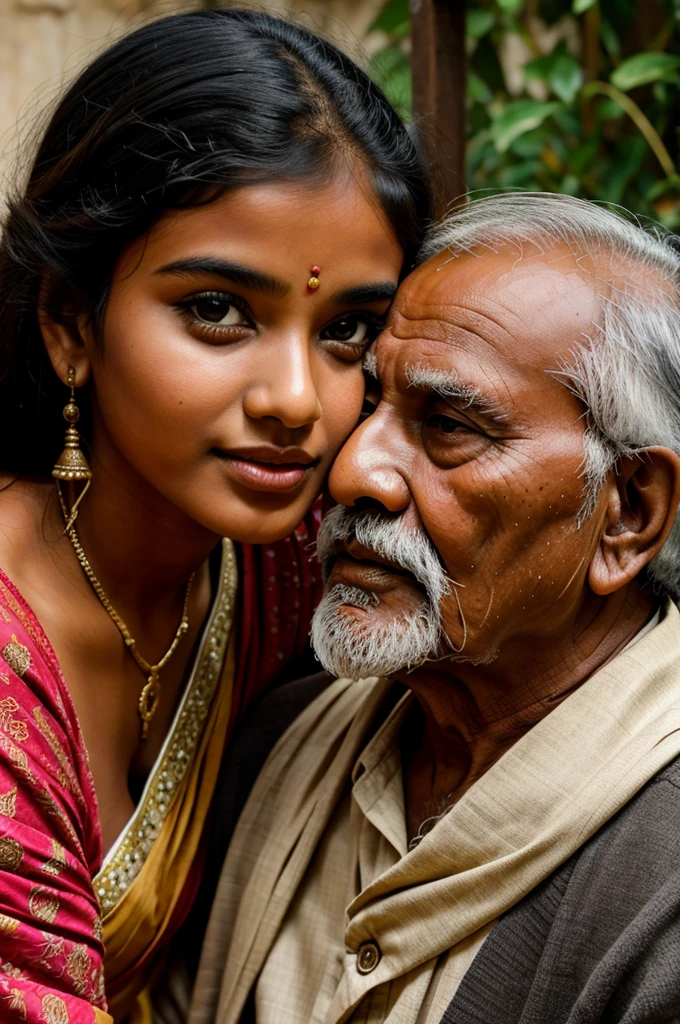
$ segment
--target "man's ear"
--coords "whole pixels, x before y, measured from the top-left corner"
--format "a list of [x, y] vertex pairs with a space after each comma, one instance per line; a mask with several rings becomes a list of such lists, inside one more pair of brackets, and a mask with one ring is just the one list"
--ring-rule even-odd
[[66, 384], [69, 366], [73, 366], [76, 372], [76, 386], [81, 387], [87, 380], [90, 373], [90, 356], [94, 339], [90, 323], [90, 316], [76, 300], [52, 274], [45, 274], [41, 283], [38, 305], [38, 313], [41, 332], [48, 355], [57, 376]]
[[605, 486], [604, 499], [606, 503], [601, 538], [589, 569], [588, 578], [591, 589], [597, 594], [606, 595], [614, 592], [635, 578], [661, 549], [675, 521], [680, 501], [680, 456], [668, 448], [655, 446], [646, 449], [635, 456], [622, 459], [616, 470], [612, 472]]

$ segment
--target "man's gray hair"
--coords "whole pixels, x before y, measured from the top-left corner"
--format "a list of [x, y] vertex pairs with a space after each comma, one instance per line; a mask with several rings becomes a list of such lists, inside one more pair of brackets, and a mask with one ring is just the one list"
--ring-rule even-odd
[[[587, 411], [584, 471], [586, 486], [583, 517], [590, 513], [608, 472], [623, 457], [634, 455], [653, 445], [664, 446], [680, 454], [680, 257], [677, 238], [657, 228], [646, 229], [634, 219], [600, 205], [567, 196], [544, 193], [511, 193], [474, 200], [454, 213], [431, 231], [420, 256], [426, 258], [447, 250], [455, 257], [467, 252], [480, 258], [509, 244], [522, 252], [525, 245], [546, 251], [566, 245], [578, 259], [594, 258], [585, 270], [611, 286], [599, 289], [602, 307], [601, 323], [592, 326], [594, 337], [586, 334], [575, 344], [570, 362], [562, 368], [560, 378], [583, 402]], [[680, 516], [663, 548], [648, 567], [648, 575], [658, 590], [680, 598]]]

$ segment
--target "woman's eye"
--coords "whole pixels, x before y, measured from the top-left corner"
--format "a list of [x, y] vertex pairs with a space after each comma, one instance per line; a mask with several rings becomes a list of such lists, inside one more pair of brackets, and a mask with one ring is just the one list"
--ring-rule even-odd
[[187, 306], [197, 319], [211, 325], [228, 326], [234, 326], [249, 325], [249, 320], [230, 296], [216, 295], [198, 296]]
[[366, 319], [362, 319], [357, 316], [347, 316], [335, 320], [321, 331], [320, 337], [324, 339], [333, 340], [348, 344], [360, 346], [373, 338], [378, 331]]

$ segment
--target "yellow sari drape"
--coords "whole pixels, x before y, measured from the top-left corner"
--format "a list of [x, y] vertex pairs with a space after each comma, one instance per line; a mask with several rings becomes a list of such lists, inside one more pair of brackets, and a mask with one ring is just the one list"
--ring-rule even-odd
[[231, 629], [236, 588], [236, 562], [232, 544], [224, 541], [220, 585], [191, 678], [171, 732], [155, 766], [137, 810], [95, 880], [95, 889], [102, 904], [106, 986], [109, 1010], [116, 1024], [152, 1024], [151, 1005], [146, 986], [154, 966], [155, 955], [168, 939], [166, 933], [197, 856], [217, 777], [230, 719], [234, 669], [234, 646]]

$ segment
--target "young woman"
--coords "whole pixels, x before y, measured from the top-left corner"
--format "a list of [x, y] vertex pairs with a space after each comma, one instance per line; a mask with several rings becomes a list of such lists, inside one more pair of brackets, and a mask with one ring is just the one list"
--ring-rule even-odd
[[162, 968], [168, 943], [188, 913], [201, 874], [203, 829], [224, 744], [244, 705], [303, 654], [317, 585], [312, 549], [315, 517], [309, 514], [333, 457], [360, 415], [363, 397], [362, 358], [422, 237], [429, 210], [428, 187], [414, 144], [380, 92], [343, 54], [306, 31], [263, 14], [233, 9], [186, 14], [155, 22], [111, 47], [82, 74], [57, 107], [38, 151], [25, 192], [10, 205], [0, 252], [1, 438], [0, 551], [0, 1020], [56, 1023], [151, 1020], [148, 990]]

